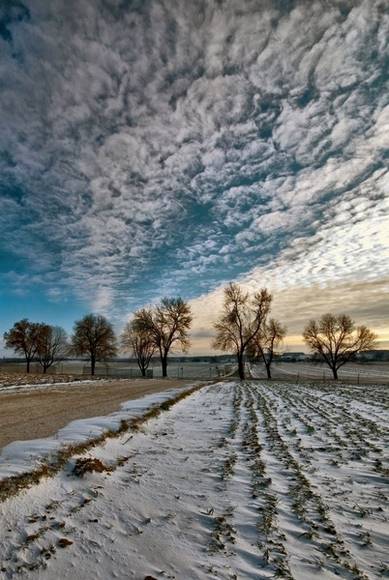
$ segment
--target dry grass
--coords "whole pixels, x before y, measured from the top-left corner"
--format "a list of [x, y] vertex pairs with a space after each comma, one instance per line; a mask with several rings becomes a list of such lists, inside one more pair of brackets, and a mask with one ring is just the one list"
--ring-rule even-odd
[[101, 473], [111, 471], [111, 469], [107, 466], [100, 460], [96, 458], [78, 458], [75, 465], [73, 469], [73, 474], [79, 477], [83, 477], [86, 473], [90, 473], [94, 472]]

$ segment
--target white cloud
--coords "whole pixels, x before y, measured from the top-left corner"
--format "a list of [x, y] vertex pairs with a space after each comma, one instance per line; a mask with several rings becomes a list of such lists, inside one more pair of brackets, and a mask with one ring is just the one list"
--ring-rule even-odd
[[[339, 10], [340, 3], [296, 2], [292, 11], [277, 9], [282, 3], [265, 4], [234, 0], [191, 3], [172, 0], [139, 4], [138, 9], [124, 11], [120, 2], [94, 2], [28, 0], [31, 19], [12, 23], [12, 42], [1, 41], [0, 80], [5, 89], [0, 96], [0, 167], [4, 184], [20, 188], [22, 202], [3, 194], [0, 222], [4, 247], [28, 260], [34, 275], [50, 289], [71, 289], [94, 308], [109, 312], [123, 307], [132, 288], [143, 276], [148, 296], [189, 287], [188, 279], [199, 289], [215, 286], [234, 271], [239, 278], [296, 287], [387, 275], [386, 242], [387, 196], [385, 151], [388, 146], [389, 110], [382, 71], [389, 32], [389, 21], [378, 0], [344, 3], [350, 12]], [[153, 269], [165, 251], [166, 269], [159, 283], [153, 276]]]

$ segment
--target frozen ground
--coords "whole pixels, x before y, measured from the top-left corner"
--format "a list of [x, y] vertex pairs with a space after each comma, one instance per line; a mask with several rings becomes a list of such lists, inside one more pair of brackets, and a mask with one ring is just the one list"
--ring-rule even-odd
[[[84, 377], [81, 375], [78, 376], [65, 374], [58, 374], [54, 375], [48, 374], [30, 374], [14, 372], [6, 372], [2, 369], [0, 369], [0, 392], [7, 392], [10, 390], [23, 389], [25, 386], [29, 388], [43, 386], [51, 386], [54, 384], [67, 384], [70, 382], [86, 382]], [[88, 382], [95, 380], [102, 380], [95, 377], [89, 377]]]
[[288, 385], [230, 382], [205, 387], [146, 424], [140, 431], [123, 435], [91, 450], [86, 456], [100, 459], [111, 468], [110, 472], [76, 477], [72, 472], [75, 458], [56, 477], [44, 481], [19, 496], [0, 504], [2, 523], [0, 534], [1, 573], [3, 578], [26, 577], [33, 579], [176, 579], [254, 579], [279, 577], [311, 580], [317, 578], [379, 578], [389, 574], [387, 556], [389, 539], [388, 518], [388, 390], [381, 386], [360, 387], [324, 385]]

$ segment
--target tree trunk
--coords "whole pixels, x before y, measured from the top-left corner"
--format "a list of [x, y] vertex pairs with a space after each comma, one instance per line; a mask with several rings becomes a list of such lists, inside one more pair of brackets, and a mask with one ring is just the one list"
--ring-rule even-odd
[[238, 355], [238, 370], [239, 378], [242, 380], [246, 379], [245, 378], [245, 367], [243, 357], [243, 355], [239, 354]]
[[167, 356], [162, 356], [161, 359], [162, 371], [162, 375], [163, 377], [167, 377]]
[[337, 369], [336, 367], [332, 367], [333, 377], [334, 380], [338, 380], [338, 374]]
[[26, 372], [29, 373], [30, 373], [30, 361], [31, 360], [27, 359], [26, 364]]
[[146, 375], [146, 368], [142, 366], [141, 369], [142, 378], [143, 377], [147, 376]]
[[91, 358], [91, 375], [94, 376], [95, 374], [95, 370], [96, 362], [94, 358]]
[[43, 373], [46, 374], [47, 370], [47, 368], [44, 364], [43, 369]]
[[267, 377], [269, 379], [273, 378], [271, 376], [271, 365], [269, 364], [265, 364], [266, 367]]

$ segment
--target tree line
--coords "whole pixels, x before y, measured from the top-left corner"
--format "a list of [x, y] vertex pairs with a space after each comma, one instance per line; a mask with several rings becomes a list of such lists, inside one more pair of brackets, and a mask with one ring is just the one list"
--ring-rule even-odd
[[160, 358], [163, 378], [167, 376], [168, 356], [172, 348], [177, 346], [186, 353], [190, 345], [188, 336], [192, 321], [192, 316], [188, 303], [179, 298], [163, 298], [160, 303], [153, 307], [143, 308], [135, 312], [131, 322], [127, 323], [118, 341], [111, 323], [105, 316], [94, 314], [88, 314], [74, 324], [73, 334], [69, 338], [63, 328], [41, 323], [30, 322], [27, 318], [17, 322], [10, 330], [4, 333], [5, 346], [22, 355], [26, 362], [26, 372], [29, 373], [32, 361], [37, 361], [45, 374], [56, 360], [69, 356], [84, 356], [89, 358], [91, 375], [95, 375], [97, 362], [114, 358], [118, 354], [119, 346], [125, 351], [130, 352], [136, 359], [142, 376], [146, 376], [146, 372], [153, 356], [158, 353]]
[[[24, 356], [28, 374], [32, 361], [38, 361], [44, 373], [59, 359], [68, 356], [87, 356], [90, 362], [92, 375], [96, 374], [96, 362], [114, 358], [118, 354], [119, 344], [123, 351], [131, 353], [135, 357], [142, 376], [145, 376], [152, 358], [157, 354], [161, 363], [163, 377], [167, 377], [168, 355], [176, 346], [184, 353], [190, 348], [189, 333], [193, 319], [189, 303], [180, 298], [164, 298], [156, 305], [137, 310], [117, 340], [112, 324], [103, 315], [89, 314], [75, 322], [73, 333], [69, 339], [63, 328], [42, 323], [35, 323], [25, 319], [17, 322], [4, 336], [5, 346]], [[246, 360], [264, 363], [268, 379], [271, 379], [271, 369], [275, 354], [287, 333], [285, 325], [270, 316], [273, 295], [265, 288], [251, 294], [235, 283], [229, 283], [224, 290], [223, 310], [214, 326], [216, 333], [212, 348], [236, 355], [239, 379], [244, 379], [246, 375]], [[371, 350], [375, 347], [377, 336], [365, 326], [357, 326], [347, 314], [325, 314], [318, 320], [310, 320], [303, 331], [303, 339], [312, 353], [331, 368], [334, 380], [338, 379], [338, 370], [358, 353]]]

